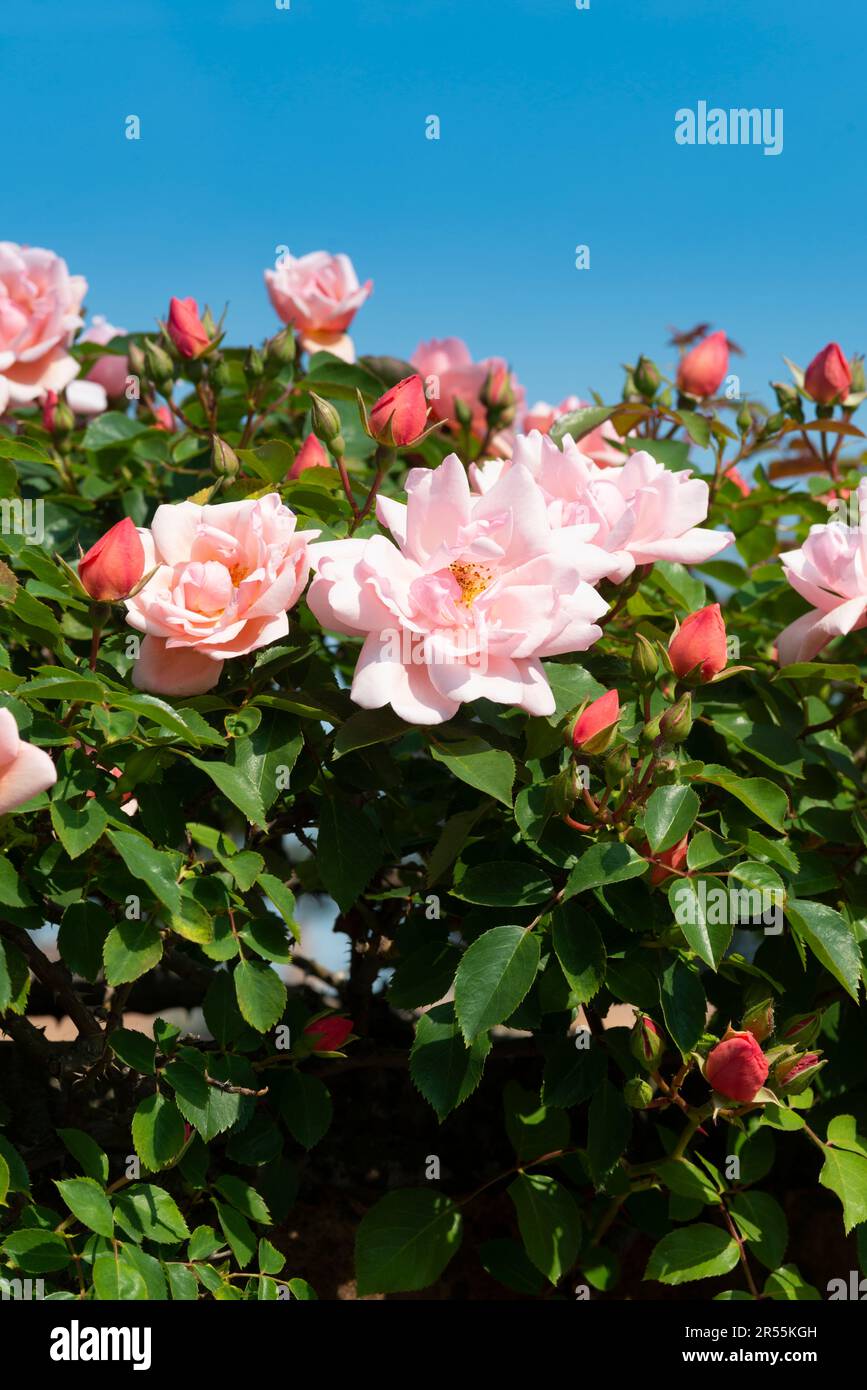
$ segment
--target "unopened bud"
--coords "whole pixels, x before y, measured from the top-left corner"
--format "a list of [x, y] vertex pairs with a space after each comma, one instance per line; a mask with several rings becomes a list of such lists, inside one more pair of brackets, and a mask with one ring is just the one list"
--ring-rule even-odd
[[629, 1107], [636, 1109], [646, 1109], [653, 1099], [654, 1095], [654, 1086], [645, 1079], [638, 1077], [633, 1077], [626, 1082], [623, 1089], [623, 1097]]
[[220, 391], [231, 385], [232, 375], [230, 365], [221, 354], [216, 359], [212, 358], [209, 373], [209, 379], [212, 386], [216, 391]]
[[666, 709], [660, 718], [660, 732], [668, 743], [677, 744], [684, 742], [689, 735], [692, 727], [692, 703], [691, 696], [688, 691], [680, 697], [675, 704]]
[[258, 380], [264, 375], [265, 367], [261, 354], [254, 346], [250, 346], [245, 356], [244, 363], [244, 368], [245, 376], [250, 380]]
[[268, 341], [266, 352], [266, 364], [278, 368], [292, 364], [296, 355], [296, 343], [293, 330], [290, 326]]
[[737, 427], [739, 432], [742, 437], [746, 435], [752, 426], [752, 414], [748, 404], [745, 400], [737, 414], [736, 421]]
[[773, 1073], [773, 1081], [779, 1093], [786, 1096], [800, 1094], [810, 1085], [817, 1074], [827, 1064], [827, 1059], [822, 1059], [818, 1052], [808, 1052], [793, 1058], [789, 1058], [777, 1064]]
[[810, 1012], [791, 1016], [783, 1022], [778, 1031], [779, 1041], [794, 1046], [808, 1046], [814, 1042], [818, 1036], [821, 1029], [823, 1015], [821, 1011], [815, 1010]]
[[157, 387], [161, 389], [171, 384], [174, 378], [174, 365], [170, 356], [164, 348], [149, 339], [145, 339], [144, 353], [147, 374]]
[[647, 1071], [656, 1071], [665, 1050], [664, 1039], [656, 1023], [647, 1015], [642, 1013], [638, 1015], [630, 1035], [630, 1053]]
[[656, 651], [650, 641], [641, 634], [637, 632], [630, 661], [630, 665], [632, 677], [641, 688], [654, 684], [658, 669], [658, 659]]
[[310, 392], [311, 408], [311, 421], [313, 433], [326, 444], [331, 444], [341, 436], [341, 422], [339, 414], [333, 404], [318, 395], [314, 392]]
[[772, 997], [767, 996], [749, 1005], [743, 1017], [742, 1024], [742, 1030], [749, 1031], [759, 1044], [763, 1042], [774, 1032], [774, 1002]]
[[473, 416], [472, 410], [469, 404], [459, 397], [455, 397], [454, 402], [454, 410], [456, 419], [461, 426], [467, 429], [471, 428]]
[[606, 786], [613, 789], [619, 786], [629, 774], [632, 765], [629, 749], [627, 743], [622, 743], [610, 752], [604, 761], [602, 770]]
[[240, 462], [237, 456], [228, 444], [219, 435], [213, 435], [212, 440], [211, 462], [214, 474], [219, 477], [235, 477], [240, 469]]
[[642, 355], [639, 359], [633, 374], [634, 383], [638, 391], [647, 398], [652, 398], [660, 386], [661, 378], [659, 370], [652, 360]]

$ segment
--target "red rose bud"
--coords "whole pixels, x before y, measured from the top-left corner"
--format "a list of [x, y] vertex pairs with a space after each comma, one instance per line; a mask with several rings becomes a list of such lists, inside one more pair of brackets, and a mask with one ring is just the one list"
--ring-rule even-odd
[[730, 1029], [727, 1035], [708, 1055], [705, 1067], [706, 1078], [715, 1091], [727, 1098], [744, 1103], [752, 1101], [767, 1079], [769, 1069], [767, 1060], [751, 1031], [735, 1031]]
[[183, 299], [171, 298], [167, 328], [168, 334], [178, 351], [187, 358], [198, 358], [209, 346], [210, 338], [200, 317], [195, 299], [191, 297]]
[[748, 484], [736, 467], [732, 466], [724, 474], [725, 479], [731, 482], [738, 490], [744, 498], [749, 496], [750, 489]]
[[775, 1067], [773, 1079], [778, 1091], [783, 1095], [798, 1095], [807, 1088], [826, 1062], [818, 1053], [806, 1053], [800, 1056], [783, 1061]]
[[613, 740], [615, 729], [620, 717], [619, 691], [613, 689], [606, 692], [586, 706], [576, 719], [571, 734], [571, 741], [573, 749], [593, 754], [605, 751]]
[[807, 368], [804, 380], [804, 386], [808, 395], [819, 405], [829, 405], [840, 399], [844, 399], [849, 393], [852, 380], [851, 368], [838, 344], [832, 341], [816, 355]]
[[168, 405], [158, 405], [154, 411], [155, 428], [168, 432], [174, 432], [175, 427], [173, 415], [171, 409]]
[[49, 433], [53, 433], [54, 425], [55, 410], [59, 398], [57, 393], [52, 390], [48, 390], [45, 394], [42, 405], [42, 424], [44, 429]]
[[130, 518], [124, 518], [101, 537], [80, 560], [78, 566], [79, 579], [90, 597], [99, 602], [111, 602], [127, 597], [142, 577], [145, 567], [145, 553], [139, 533]]
[[665, 1044], [659, 1028], [651, 1018], [644, 1014], [639, 1014], [630, 1035], [630, 1053], [647, 1071], [655, 1071], [665, 1050]]
[[343, 1016], [335, 1015], [329, 1015], [311, 1022], [305, 1027], [304, 1033], [312, 1040], [314, 1052], [330, 1052], [339, 1050], [352, 1032], [353, 1024], [351, 1020]]
[[808, 1046], [816, 1040], [821, 1028], [823, 1015], [821, 1011], [814, 1011], [793, 1016], [784, 1021], [779, 1031], [779, 1037], [781, 1042], [797, 1046]]
[[668, 652], [673, 669], [679, 678], [690, 676], [694, 681], [706, 682], [725, 668], [727, 661], [726, 630], [719, 604], [713, 604], [687, 617], [669, 642]]
[[377, 400], [370, 411], [368, 423], [371, 436], [382, 444], [395, 447], [407, 447], [418, 441], [424, 433], [428, 412], [428, 406], [421, 377], [415, 374], [403, 379]]
[[682, 869], [686, 861], [688, 846], [688, 835], [685, 835], [676, 845], [661, 854], [653, 855], [649, 845], [646, 842], [640, 852], [646, 857], [652, 859], [652, 867], [649, 880], [651, 886], [657, 886], [673, 876], [674, 872]]
[[687, 692], [679, 698], [677, 702], [664, 711], [660, 719], [660, 733], [669, 744], [678, 744], [684, 742], [689, 735], [692, 727], [692, 696]]
[[305, 469], [315, 467], [331, 467], [330, 461], [327, 452], [315, 435], [310, 434], [304, 441], [295, 458], [287, 474], [288, 481], [295, 481]]
[[758, 1043], [765, 1041], [774, 1031], [774, 1008], [772, 999], [767, 998], [752, 1005], [745, 1014], [742, 1021], [742, 1029], [751, 1033]]
[[678, 367], [677, 384], [681, 392], [699, 398], [706, 398], [714, 395], [725, 377], [729, 361], [729, 349], [725, 332], [718, 331], [705, 338], [682, 357]]

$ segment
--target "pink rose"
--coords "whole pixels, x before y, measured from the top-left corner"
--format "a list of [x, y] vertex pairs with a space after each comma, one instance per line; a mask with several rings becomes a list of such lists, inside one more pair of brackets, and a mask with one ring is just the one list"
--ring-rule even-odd
[[[471, 430], [477, 438], [484, 439], [487, 431], [487, 411], [481, 397], [488, 377], [499, 393], [505, 383], [510, 390], [519, 413], [524, 407], [525, 393], [503, 358], [493, 357], [474, 362], [465, 343], [456, 337], [419, 344], [410, 361], [424, 380], [427, 399], [433, 419], [448, 422], [453, 429], [458, 427], [455, 401], [461, 400], [472, 414]], [[509, 453], [511, 432], [502, 431], [490, 441], [494, 453]]]
[[340, 540], [312, 547], [315, 574], [307, 603], [323, 627], [365, 639], [352, 684], [352, 699], [367, 709], [389, 705], [409, 723], [436, 724], [453, 717], [462, 703], [483, 697], [540, 715], [551, 715], [556, 705], [539, 659], [588, 649], [602, 634], [595, 622], [608, 607], [591, 586], [604, 572], [608, 558], [586, 542], [590, 527], [559, 531], [551, 529], [544, 496], [525, 467], [514, 467], [485, 496], [472, 496], [461, 460], [452, 453], [437, 469], [415, 468], [407, 475], [407, 505], [379, 496], [377, 518], [391, 531], [395, 544], [381, 536]]
[[275, 268], [264, 271], [266, 287], [274, 309], [285, 324], [291, 325], [300, 333], [302, 346], [311, 353], [326, 350], [346, 361], [355, 361], [354, 347], [346, 332], [356, 313], [369, 296], [373, 287], [371, 279], [360, 285], [351, 260], [344, 254], [333, 255], [324, 251], [317, 251], [298, 258], [285, 254]]
[[702, 563], [722, 550], [734, 540], [730, 532], [716, 532], [696, 525], [707, 518], [709, 495], [707, 483], [692, 478], [690, 470], [671, 472], [644, 451], [634, 452], [622, 466], [598, 467], [567, 434], [562, 449], [538, 432], [516, 438], [512, 460], [491, 460], [481, 467], [471, 466], [472, 483], [482, 492], [489, 491], [511, 466], [524, 465], [536, 480], [547, 500], [550, 525], [558, 528], [593, 523], [592, 544], [611, 553], [607, 577], [620, 583], [638, 566], [661, 560], [691, 564]]
[[305, 439], [287, 473], [287, 481], [296, 481], [304, 470], [313, 467], [331, 467], [329, 455], [320, 441], [315, 435], [310, 434]]
[[0, 242], [0, 411], [41, 399], [48, 390], [61, 393], [78, 374], [78, 363], [66, 352], [76, 331], [82, 325], [81, 306], [88, 285], [81, 276], [70, 276], [65, 261], [53, 252], [42, 248], [22, 247], [10, 242]]
[[687, 616], [669, 642], [668, 651], [674, 673], [681, 678], [689, 677], [696, 683], [707, 682], [724, 670], [727, 664], [727, 633], [719, 604], [712, 604]]
[[[128, 360], [126, 356], [107, 354], [96, 359], [86, 373], [86, 380], [101, 385], [107, 396], [114, 399], [124, 397], [128, 372]], [[90, 325], [80, 337], [79, 342], [89, 342], [101, 345], [109, 345], [115, 338], [125, 336], [127, 330], [115, 327], [103, 316], [95, 314]]]
[[[610, 420], [582, 437], [579, 443], [580, 450], [600, 467], [623, 464], [624, 452], [612, 446], [621, 439]], [[525, 435], [535, 430], [547, 436], [557, 419], [564, 415], [580, 409], [587, 408], [590, 404], [571, 394], [555, 407], [539, 401], [524, 415], [523, 430]]]
[[13, 714], [6, 708], [0, 710], [0, 814], [4, 814], [22, 805], [38, 794], [55, 784], [57, 776], [53, 761], [45, 751], [22, 740]]
[[145, 586], [126, 602], [128, 623], [146, 634], [132, 678], [137, 687], [157, 694], [190, 695], [210, 690], [218, 681], [224, 660], [247, 654], [286, 635], [288, 628], [287, 610], [298, 601], [309, 572], [308, 542], [319, 532], [295, 532], [296, 518], [274, 492], [262, 498], [202, 506], [189, 502], [158, 507], [150, 530], [141, 531], [146, 557], [145, 572], [159, 566]]
[[829, 405], [839, 400], [845, 400], [850, 391], [852, 377], [850, 365], [838, 344], [831, 341], [811, 361], [805, 372], [804, 385], [806, 392], [817, 404]]
[[[813, 660], [832, 639], [867, 626], [867, 530], [836, 521], [813, 526], [802, 548], [780, 555], [787, 580], [812, 606], [811, 611], [791, 623], [777, 638], [777, 653], [781, 665]], [[867, 517], [867, 478], [859, 484], [857, 496], [858, 516]]]
[[78, 564], [78, 574], [82, 585], [91, 598], [100, 602], [113, 602], [126, 597], [145, 574], [145, 554], [139, 532], [130, 518], [126, 517], [113, 526], [83, 555]]
[[729, 1029], [724, 1039], [713, 1048], [708, 1055], [705, 1066], [706, 1078], [715, 1091], [727, 1098], [743, 1103], [751, 1102], [767, 1080], [769, 1068], [768, 1060], [751, 1032]]
[[[584, 708], [577, 718], [572, 731], [571, 742], [576, 750], [586, 748], [602, 733], [609, 731], [619, 722], [621, 712], [618, 691], [614, 689], [607, 691]], [[587, 751], [596, 751], [595, 746]]]
[[171, 297], [166, 330], [179, 353], [190, 359], [196, 359], [206, 352], [211, 342], [209, 334], [199, 314], [197, 303], [192, 296], [184, 298]]
[[714, 395], [725, 378], [729, 362], [729, 349], [726, 334], [720, 330], [703, 339], [680, 359], [677, 374], [677, 384], [680, 391], [703, 400]]

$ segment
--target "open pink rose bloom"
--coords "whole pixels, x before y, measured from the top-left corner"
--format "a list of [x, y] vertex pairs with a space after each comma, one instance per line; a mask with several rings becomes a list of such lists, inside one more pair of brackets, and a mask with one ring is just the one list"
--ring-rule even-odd
[[145, 573], [156, 570], [141, 590], [126, 601], [128, 622], [146, 635], [133, 674], [134, 685], [156, 694], [192, 695], [211, 689], [218, 681], [224, 660], [251, 652], [288, 634], [287, 610], [297, 602], [309, 573], [308, 543], [319, 532], [297, 532], [295, 515], [274, 493], [258, 499], [202, 506], [189, 502], [158, 507], [150, 530], [141, 531], [146, 556]]

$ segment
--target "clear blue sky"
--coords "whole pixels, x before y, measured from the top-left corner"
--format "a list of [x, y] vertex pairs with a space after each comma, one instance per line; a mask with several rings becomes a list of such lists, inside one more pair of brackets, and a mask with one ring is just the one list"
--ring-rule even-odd
[[[862, 1], [766, 0], [595, 0], [581, 12], [571, 0], [296, 0], [283, 12], [270, 0], [30, 1], [5, 7], [0, 113], [6, 134], [0, 238], [52, 247], [89, 280], [88, 308], [132, 330], [151, 326], [173, 292], [229, 308], [229, 341], [259, 339], [277, 326], [261, 280], [277, 248], [345, 250], [376, 289], [354, 326], [358, 350], [408, 355], [421, 337], [462, 335], [475, 355], [507, 355], [533, 398], [619, 389], [619, 363], [644, 350], [671, 364], [665, 329], [707, 319], [743, 344], [742, 388], [755, 393], [783, 372], [780, 351], [803, 362], [832, 336], [849, 352], [865, 346], [863, 64], [867, 23]], [[711, 105], [784, 108], [784, 150], [776, 159], [753, 147], [681, 147], [674, 142], [674, 112], [704, 99]], [[576, 243], [591, 246], [591, 270], [574, 269]], [[425, 140], [425, 117], [440, 116], [441, 140]], [[128, 114], [141, 117], [141, 140], [123, 137]]]

